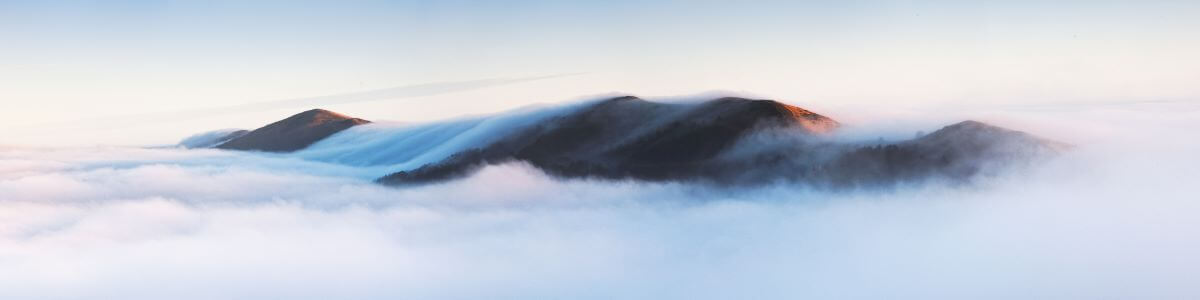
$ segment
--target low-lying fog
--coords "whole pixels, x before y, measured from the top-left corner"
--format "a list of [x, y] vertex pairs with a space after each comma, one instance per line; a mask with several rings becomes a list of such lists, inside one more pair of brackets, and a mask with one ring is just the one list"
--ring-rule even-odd
[[[1200, 217], [1200, 174], [1199, 105], [1177, 103], [1055, 108], [984, 113], [999, 124], [1075, 144], [1075, 149], [1051, 163], [962, 186], [927, 185], [888, 192], [818, 193], [791, 186], [730, 190], [680, 184], [556, 180], [522, 164], [492, 166], [465, 180], [412, 188], [387, 188], [372, 183], [373, 170], [274, 156], [211, 150], [112, 148], [0, 148], [0, 299], [351, 299], [507, 298], [594, 299], [762, 299], [896, 298], [1007, 299], [1176, 299], [1200, 297]], [[864, 122], [855, 135], [870, 135], [872, 128], [890, 128], [891, 132], [932, 131], [938, 126], [912, 121], [922, 125], [900, 130], [893, 124]], [[900, 119], [929, 120], [922, 115], [905, 115]]]

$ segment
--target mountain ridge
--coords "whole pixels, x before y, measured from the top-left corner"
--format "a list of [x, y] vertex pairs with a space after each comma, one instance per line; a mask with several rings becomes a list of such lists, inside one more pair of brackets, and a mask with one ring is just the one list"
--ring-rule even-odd
[[[424, 162], [387, 173], [375, 181], [386, 185], [401, 186], [440, 182], [468, 176], [484, 166], [512, 162], [525, 163], [558, 178], [590, 178], [610, 180], [692, 181], [731, 186], [755, 185], [784, 181], [834, 188], [881, 187], [926, 180], [968, 181], [975, 176], [1002, 171], [1009, 162], [1038, 160], [1063, 150], [1059, 143], [969, 119], [910, 140], [875, 144], [843, 143], [829, 137], [843, 125], [835, 120], [812, 111], [772, 100], [725, 97], [698, 102], [678, 103], [651, 102], [634, 96], [619, 96], [588, 102], [526, 121], [493, 124], [487, 122], [457, 125], [450, 123], [417, 128], [411, 135], [381, 145], [366, 137], [333, 139], [334, 150], [377, 159], [399, 155], [398, 163], [421, 158]], [[355, 126], [370, 122], [317, 108], [268, 125], [217, 146], [222, 149], [279, 152], [296, 151]], [[489, 137], [464, 144], [459, 138], [429, 139], [431, 135], [485, 128], [473, 135]], [[333, 157], [337, 162], [348, 158], [344, 154], [315, 152], [320, 157]], [[446, 154], [440, 158], [419, 151], [438, 151]], [[460, 144], [451, 149], [431, 142]], [[369, 128], [354, 135], [383, 130]], [[773, 143], [769, 147], [762, 144], [762, 139]]]

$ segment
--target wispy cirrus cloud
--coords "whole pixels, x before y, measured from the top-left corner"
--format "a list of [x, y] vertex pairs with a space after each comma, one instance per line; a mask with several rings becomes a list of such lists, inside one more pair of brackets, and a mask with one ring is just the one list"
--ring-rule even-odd
[[98, 126], [109, 128], [144, 124], [148, 122], [174, 121], [237, 113], [248, 113], [279, 109], [309, 109], [315, 107], [343, 104], [408, 99], [468, 91], [521, 83], [583, 75], [587, 73], [567, 73], [549, 75], [525, 77], [479, 79], [473, 80], [438, 82], [409, 85], [365, 91], [320, 96], [284, 99], [218, 107], [200, 108], [172, 111], [101, 117], [71, 121], [32, 125], [23, 127], [47, 131], [59, 129], [82, 128], [94, 129]]

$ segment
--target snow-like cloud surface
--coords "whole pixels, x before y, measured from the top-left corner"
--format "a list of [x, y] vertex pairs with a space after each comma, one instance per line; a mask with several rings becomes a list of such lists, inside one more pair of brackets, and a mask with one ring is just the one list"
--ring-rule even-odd
[[1189, 131], [1200, 126], [1195, 106], [1168, 108], [1099, 108], [1021, 112], [1021, 123], [1053, 137], [1075, 137], [1076, 150], [1044, 166], [966, 186], [928, 186], [889, 192], [820, 193], [786, 185], [735, 191], [680, 184], [556, 180], [520, 164], [493, 166], [465, 180], [413, 188], [387, 188], [371, 183], [372, 170], [287, 156], [204, 150], [113, 148], [55, 149], [20, 148], [0, 149], [0, 299], [213, 299], [644, 298], [920, 298], [1053, 298], [1195, 298], [1200, 291], [1192, 282], [1200, 273], [1200, 222], [1194, 189], [1200, 181], [1200, 144]]

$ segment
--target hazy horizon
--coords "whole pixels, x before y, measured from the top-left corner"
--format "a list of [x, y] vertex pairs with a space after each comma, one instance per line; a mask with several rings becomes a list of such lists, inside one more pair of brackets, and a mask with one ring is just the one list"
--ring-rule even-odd
[[135, 1], [3, 1], [0, 10], [0, 40], [8, 41], [0, 54], [1, 110], [18, 112], [0, 120], [5, 145], [163, 144], [196, 132], [225, 128], [250, 128], [317, 105], [252, 109], [180, 120], [152, 120], [136, 126], [93, 126], [87, 120], [255, 105], [264, 102], [356, 93], [397, 87], [571, 74], [575, 76], [465, 87], [456, 90], [352, 103], [323, 103], [321, 107], [368, 119], [420, 122], [501, 111], [535, 103], [558, 103], [598, 94], [623, 93], [652, 98], [721, 91], [751, 94], [820, 110], [880, 106], [934, 110], [949, 107], [985, 107], [1085, 103], [1138, 103], [1150, 101], [1198, 101], [1200, 90], [1193, 83], [1200, 75], [1200, 62], [1191, 57], [1200, 50], [1199, 4], [1193, 1], [1083, 1], [986, 3], [871, 1], [838, 3], [774, 1], [737, 5], [714, 2], [674, 2], [607, 1], [602, 3], [362, 1], [353, 2]]

